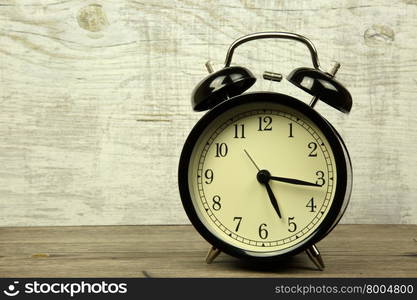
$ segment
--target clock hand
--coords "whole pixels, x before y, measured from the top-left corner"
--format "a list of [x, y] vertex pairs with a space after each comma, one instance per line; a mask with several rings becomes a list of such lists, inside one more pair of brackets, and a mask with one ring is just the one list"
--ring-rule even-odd
[[270, 199], [272, 205], [277, 213], [280, 219], [281, 217], [281, 215], [277, 200], [268, 182], [264, 183], [264, 184], [267, 190], [268, 195]]
[[257, 180], [266, 187], [269, 198], [272, 205], [280, 218], [281, 218], [281, 215], [277, 200], [269, 184], [269, 180], [271, 176], [268, 170], [260, 170], [257, 175]]
[[298, 185], [315, 186], [320, 187], [321, 185], [314, 183], [304, 181], [296, 179], [280, 177], [272, 176], [270, 176], [269, 179], [272, 180], [284, 182]]
[[266, 170], [260, 170], [260, 169], [257, 165], [253, 159], [246, 150], [245, 148], [244, 151], [250, 160], [256, 168], [258, 171], [257, 176], [257, 180], [266, 187], [268, 195], [270, 199], [272, 205], [280, 218], [281, 218], [281, 215], [277, 200], [269, 184], [269, 180], [271, 177], [270, 173]]
[[257, 169], [259, 172], [260, 170], [260, 169], [249, 154], [246, 150], [245, 148], [244, 151], [250, 160], [254, 165]]
[[[271, 176], [268, 171], [268, 178], [271, 180], [279, 181], [289, 183], [300, 185], [313, 186], [321, 186], [317, 184], [296, 179], [287, 178], [281, 177]], [[245, 148], [244, 151], [250, 160], [252, 162], [259, 172], [261, 171], [260, 169], [246, 150]]]

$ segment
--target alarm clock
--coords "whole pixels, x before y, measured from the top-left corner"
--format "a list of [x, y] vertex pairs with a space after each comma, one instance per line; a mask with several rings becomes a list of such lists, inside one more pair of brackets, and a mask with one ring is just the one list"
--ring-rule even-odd
[[[205, 261], [210, 264], [221, 251], [236, 257], [258, 261], [274, 261], [305, 251], [318, 269], [323, 270], [325, 266], [321, 255], [315, 244], [325, 237], [336, 225], [342, 216], [349, 201], [352, 185], [352, 169], [348, 151], [341, 137], [336, 130], [314, 107], [318, 99], [344, 113], [349, 113], [352, 105], [352, 97], [346, 88], [333, 77], [341, 64], [336, 64], [330, 72], [321, 71], [316, 49], [310, 40], [298, 34], [283, 32], [262, 32], [243, 36], [232, 43], [227, 52], [224, 68], [213, 73], [212, 65], [207, 64], [210, 74], [195, 87], [191, 99], [192, 108], [196, 111], [207, 111], [194, 127], [185, 142], [180, 158], [178, 174], [179, 191], [184, 209], [194, 227], [211, 246]], [[230, 66], [235, 48], [246, 42], [266, 38], [291, 39], [308, 47], [314, 68], [298, 67], [287, 76], [287, 80], [299, 88], [314, 96], [309, 105], [286, 94], [264, 91], [246, 92], [257, 80], [250, 70], [241, 66]], [[282, 75], [266, 71], [263, 77], [268, 80], [281, 81]]]

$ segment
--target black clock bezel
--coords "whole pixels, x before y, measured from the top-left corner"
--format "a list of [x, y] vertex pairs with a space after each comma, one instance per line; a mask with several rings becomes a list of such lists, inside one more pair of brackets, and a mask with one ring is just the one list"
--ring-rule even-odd
[[[212, 245], [221, 251], [236, 257], [247, 259], [255, 259], [258, 261], [272, 261], [296, 254], [306, 249], [324, 238], [327, 234], [331, 232], [340, 219], [346, 207], [346, 193], [348, 188], [348, 177], [347, 168], [351, 168], [350, 161], [347, 150], [342, 141], [339, 135], [332, 125], [327, 122], [319, 113], [303, 102], [290, 96], [282, 94], [269, 92], [255, 92], [253, 93], [246, 93], [232, 98], [219, 104], [205, 114], [197, 123], [193, 128], [186, 140], [180, 157], [178, 173], [178, 181], [181, 200], [184, 208], [189, 219], [198, 232]], [[270, 256], [260, 256], [250, 255], [249, 252], [231, 245], [220, 239], [210, 232], [199, 218], [192, 201], [188, 183], [188, 174], [191, 155], [197, 141], [201, 134], [212, 121], [225, 112], [239, 105], [257, 102], [269, 102], [284, 105], [299, 111], [313, 121], [320, 129], [328, 140], [329, 144], [333, 151], [338, 178], [334, 198], [327, 214], [324, 219], [315, 231], [308, 237], [299, 244], [295, 245], [287, 252]], [[278, 251], [270, 251], [273, 253]]]

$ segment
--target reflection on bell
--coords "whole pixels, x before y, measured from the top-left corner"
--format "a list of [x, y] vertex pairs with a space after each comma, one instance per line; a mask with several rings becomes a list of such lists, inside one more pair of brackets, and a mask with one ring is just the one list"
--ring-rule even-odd
[[240, 94], [247, 90], [255, 83], [256, 79], [252, 73], [247, 68], [236, 66], [224, 68], [216, 72], [210, 74], [199, 83], [192, 92], [191, 100], [192, 108], [196, 111], [202, 111], [210, 109], [229, 98]]
[[302, 67], [294, 70], [288, 75], [287, 80], [312, 95], [317, 97], [324, 102], [333, 107], [345, 113], [350, 112], [352, 105], [352, 97], [346, 88], [333, 78], [327, 74], [317, 69]]
[[311, 89], [313, 85], [314, 81], [314, 79], [310, 77], [306, 77], [308, 76], [304, 77], [300, 84], [302, 86], [307, 89]]

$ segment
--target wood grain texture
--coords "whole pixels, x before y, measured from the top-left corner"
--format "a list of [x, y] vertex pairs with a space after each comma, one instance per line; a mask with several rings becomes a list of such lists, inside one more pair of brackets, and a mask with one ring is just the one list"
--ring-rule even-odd
[[222, 254], [210, 265], [205, 264], [204, 259], [208, 249], [208, 245], [189, 224], [184, 226], [103, 226], [81, 227], [36, 227], [0, 228], [0, 277], [223, 277], [417, 277], [417, 225], [340, 225], [318, 245], [327, 268], [322, 272], [317, 270], [304, 252], [283, 262], [266, 266], [256, 265]]
[[[351, 113], [348, 117], [320, 103], [316, 108], [335, 125], [345, 139], [351, 154], [354, 168], [354, 188], [350, 205], [342, 223], [417, 223], [417, 120], [415, 116], [417, 109], [417, 1], [382, 0], [367, 2], [356, 0], [330, 1], [266, 1], [262, 0], [222, 1], [178, 1], [158, 0], [136, 1], [56, 1], [12, 1], [2, 0], [0, 7], [0, 226], [130, 224], [181, 224], [189, 223], [180, 203], [177, 187], [177, 166], [184, 139], [202, 114], [191, 112], [190, 93], [195, 84], [205, 75], [204, 62], [211, 58], [221, 67], [228, 45], [235, 39], [247, 33], [270, 30], [298, 32], [315, 42], [323, 68], [329, 68], [333, 59], [343, 64], [337, 76], [351, 91], [355, 102]], [[306, 48], [293, 42], [261, 41], [242, 46], [237, 52], [233, 62], [250, 67], [258, 77], [265, 70], [288, 73], [295, 67], [311, 65]], [[260, 79], [252, 89], [280, 91], [308, 101], [310, 97], [286, 82], [270, 83]]]

